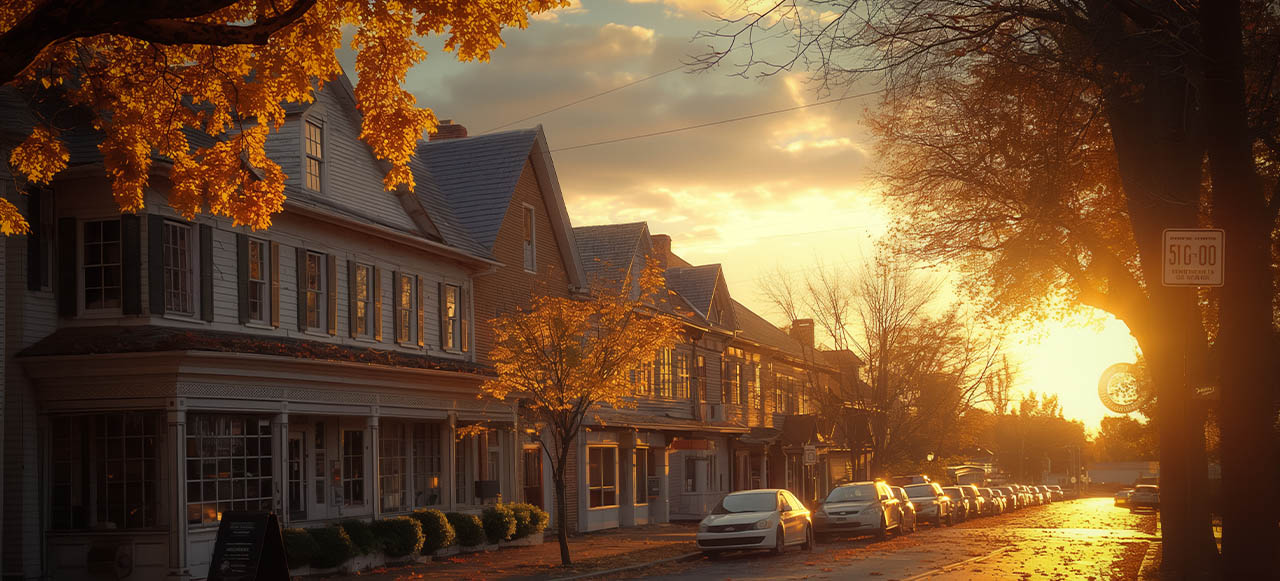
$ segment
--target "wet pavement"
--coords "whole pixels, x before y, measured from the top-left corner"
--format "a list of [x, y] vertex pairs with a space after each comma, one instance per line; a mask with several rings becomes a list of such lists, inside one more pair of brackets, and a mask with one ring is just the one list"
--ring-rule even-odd
[[900, 581], [933, 580], [1027, 580], [1032, 579], [1104, 581], [1137, 579], [1139, 566], [1153, 543], [1158, 541], [1154, 514], [1132, 515], [1127, 509], [1114, 507], [1110, 497], [1066, 501], [972, 520], [950, 527], [934, 528], [923, 525], [917, 532], [880, 541], [865, 538], [841, 539], [818, 545], [812, 553], [795, 550], [780, 556], [765, 554], [729, 554], [718, 560], [705, 558], [659, 566], [632, 573], [629, 577], [687, 581], [747, 579], [891, 579]]

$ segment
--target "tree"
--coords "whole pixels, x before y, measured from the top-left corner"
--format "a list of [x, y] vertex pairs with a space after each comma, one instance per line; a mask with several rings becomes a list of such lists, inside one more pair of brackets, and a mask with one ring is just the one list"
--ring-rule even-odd
[[[903, 205], [911, 208], [919, 251], [935, 258], [950, 256], [990, 283], [996, 305], [1016, 314], [1032, 301], [1043, 315], [1081, 306], [1100, 308], [1125, 322], [1140, 344], [1158, 393], [1166, 577], [1209, 577], [1216, 560], [1207, 503], [1202, 406], [1192, 401], [1189, 386], [1213, 382], [1219, 386], [1224, 485], [1236, 492], [1224, 500], [1223, 566], [1227, 578], [1261, 578], [1274, 573], [1280, 504], [1268, 488], [1277, 476], [1277, 409], [1276, 322], [1277, 238], [1279, 140], [1275, 3], [1264, 2], [970, 2], [963, 0], [811, 0], [778, 3], [765, 12], [729, 20], [710, 36], [723, 40], [702, 62], [719, 63], [739, 41], [751, 44], [761, 26], [781, 26], [792, 32], [789, 57], [765, 62], [756, 46], [737, 64], [771, 73], [805, 62], [825, 88], [836, 88], [877, 73], [885, 84], [885, 136], [907, 153], [887, 154]], [[1161, 285], [1162, 229], [1200, 226], [1224, 227], [1233, 244], [1225, 259], [1226, 286], [1219, 291], [1198, 293]], [[915, 123], [900, 133], [892, 127], [899, 118]]]
[[1148, 422], [1144, 423], [1127, 416], [1107, 416], [1102, 418], [1097, 439], [1099, 446], [1100, 460], [1110, 462], [1143, 460], [1144, 461], [1156, 460], [1158, 456], [1158, 447], [1153, 426]]
[[[417, 108], [414, 96], [401, 87], [408, 69], [427, 56], [415, 37], [447, 33], [445, 47], [463, 61], [484, 60], [501, 42], [502, 27], [526, 27], [531, 14], [568, 4], [562, 0], [482, 0], [457, 4], [412, 0], [149, 0], [130, 2], [83, 0], [48, 0], [0, 3], [0, 86], [15, 85], [38, 101], [33, 109], [41, 115], [28, 137], [8, 155], [15, 174], [32, 184], [47, 183], [66, 166], [70, 154], [60, 138], [60, 117], [85, 115], [104, 136], [99, 147], [117, 205], [125, 212], [141, 211], [156, 154], [171, 160], [169, 204], [188, 218], [205, 211], [262, 229], [283, 206], [285, 174], [264, 152], [266, 137], [284, 123], [286, 103], [311, 103], [315, 90], [342, 72], [334, 52], [341, 46], [345, 30], [352, 30], [358, 78], [355, 95], [363, 116], [362, 137], [387, 167], [386, 188], [414, 187], [408, 162], [422, 133], [433, 130], [437, 119], [429, 109]], [[0, 233], [27, 233], [27, 221], [11, 203], [0, 198]], [[211, 146], [195, 147], [183, 130], [201, 131], [217, 139]]]
[[574, 443], [590, 413], [602, 407], [620, 408], [635, 405], [629, 372], [653, 361], [658, 351], [673, 346], [680, 326], [676, 319], [656, 310], [666, 293], [661, 269], [653, 261], [639, 273], [629, 273], [611, 285], [595, 283], [587, 298], [534, 297], [531, 307], [500, 315], [494, 321], [494, 344], [489, 356], [499, 375], [482, 385], [482, 391], [498, 399], [513, 397], [531, 424], [541, 430], [537, 440], [550, 461], [556, 495], [557, 527], [562, 564], [571, 564], [568, 547], [567, 474]]

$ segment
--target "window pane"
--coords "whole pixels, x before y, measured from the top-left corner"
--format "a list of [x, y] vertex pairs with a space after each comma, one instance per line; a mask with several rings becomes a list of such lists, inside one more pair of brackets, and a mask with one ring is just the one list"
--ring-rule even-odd
[[[204, 414], [193, 414], [188, 420], [187, 446], [188, 454], [187, 487], [189, 493], [187, 510], [188, 520], [191, 524], [211, 524], [219, 521], [222, 512], [239, 507], [269, 506], [271, 502], [271, 489], [261, 489], [256, 480], [245, 478], [261, 472], [269, 472], [271, 443], [270, 431], [264, 432], [256, 428], [269, 419], [252, 416]], [[191, 495], [191, 491], [199, 491], [200, 495]], [[259, 456], [266, 453], [266, 459]], [[251, 425], [253, 430], [245, 429]]]

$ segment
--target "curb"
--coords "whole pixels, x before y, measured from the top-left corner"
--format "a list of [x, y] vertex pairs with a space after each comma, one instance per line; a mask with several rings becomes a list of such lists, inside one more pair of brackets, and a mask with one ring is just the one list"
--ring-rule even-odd
[[1162, 543], [1159, 541], [1150, 542], [1148, 549], [1145, 554], [1138, 572], [1138, 581], [1154, 581], [1160, 578], [1158, 567], [1156, 563], [1156, 555], [1160, 551]]
[[701, 555], [700, 551], [662, 559], [650, 562], [637, 564], [623, 567], [586, 573], [567, 577], [556, 578], [552, 581], [570, 581], [590, 578], [608, 575], [645, 568], [661, 564], [689, 559]]

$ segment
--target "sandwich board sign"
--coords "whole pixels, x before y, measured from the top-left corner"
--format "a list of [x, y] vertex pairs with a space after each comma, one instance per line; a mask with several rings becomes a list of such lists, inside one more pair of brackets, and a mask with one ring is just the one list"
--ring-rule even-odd
[[222, 514], [208, 576], [208, 581], [286, 581], [290, 578], [284, 549], [279, 521], [273, 512], [230, 511]]
[[1223, 287], [1225, 256], [1225, 232], [1221, 229], [1164, 229], [1162, 239], [1162, 282], [1164, 286], [1177, 287]]

